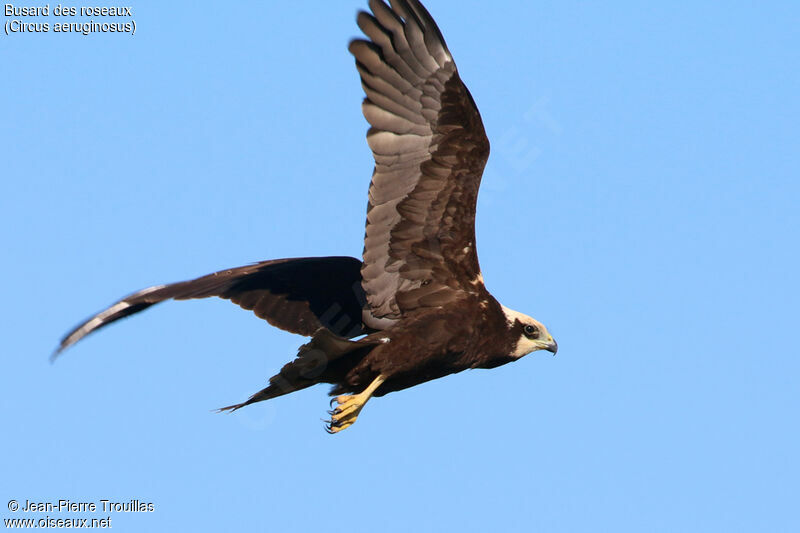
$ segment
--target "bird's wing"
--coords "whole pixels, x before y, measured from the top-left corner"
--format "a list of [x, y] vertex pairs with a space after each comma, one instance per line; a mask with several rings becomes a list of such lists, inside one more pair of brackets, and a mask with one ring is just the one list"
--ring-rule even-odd
[[354, 40], [350, 44], [366, 95], [362, 108], [370, 126], [367, 139], [376, 161], [370, 188], [362, 271], [363, 285], [372, 315], [379, 318], [394, 319], [415, 309], [440, 306], [482, 286], [475, 244], [474, 220], [479, 183], [489, 152], [489, 145], [479, 113], [469, 92], [459, 77], [455, 64], [440, 32], [431, 16], [417, 0], [391, 0], [391, 8], [380, 0], [369, 0], [372, 13], [360, 12], [356, 21], [369, 40]]
[[298, 334], [310, 336], [319, 328], [324, 326], [339, 335], [351, 338], [368, 332], [363, 329], [361, 315], [365, 299], [360, 283], [360, 261], [350, 257], [321, 257], [271, 260], [221, 271], [192, 280], [147, 288], [122, 299], [76, 327], [63, 338], [54, 356], [89, 334], [113, 322], [141, 311], [153, 305], [169, 299], [182, 300], [211, 297], [225, 298], [254, 313], [274, 326]]

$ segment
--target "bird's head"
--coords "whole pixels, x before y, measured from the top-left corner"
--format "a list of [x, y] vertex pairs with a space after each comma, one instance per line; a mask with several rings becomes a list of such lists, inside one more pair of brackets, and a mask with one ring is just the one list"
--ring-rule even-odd
[[541, 350], [546, 350], [556, 354], [558, 347], [556, 342], [543, 324], [529, 316], [502, 306], [503, 312], [512, 337], [517, 339], [516, 344], [511, 355], [513, 358], [520, 358], [534, 351]]

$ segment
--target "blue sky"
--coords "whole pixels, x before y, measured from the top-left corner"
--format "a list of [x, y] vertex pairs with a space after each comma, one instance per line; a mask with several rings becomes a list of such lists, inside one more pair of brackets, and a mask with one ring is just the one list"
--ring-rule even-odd
[[650, 531], [800, 531], [797, 354], [800, 139], [799, 8], [795, 2], [647, 5], [641, 3], [428, 1], [482, 115], [493, 149], [479, 198], [477, 239], [486, 284], [500, 302], [543, 320], [560, 344], [557, 357], [542, 352], [494, 370], [462, 373], [370, 402], [355, 426], [334, 437], [322, 431], [328, 391], [321, 386], [224, 416], [210, 411], [257, 392], [304, 341], [220, 300], [168, 303], [92, 336], [51, 366], [47, 358], [62, 334], [78, 321], [133, 290], [268, 258], [314, 255], [360, 255], [371, 157], [364, 139], [360, 83], [345, 44], [358, 33], [353, 16], [366, 1], [319, 2], [303, 13], [291, 3], [242, 2], [230, 7], [182, 2], [134, 2], [137, 35], [2, 34], [2, 187], [3, 370], [0, 374], [0, 518], [44, 516], [7, 512], [6, 500], [153, 501], [154, 513], [112, 515], [116, 531], [372, 531]]

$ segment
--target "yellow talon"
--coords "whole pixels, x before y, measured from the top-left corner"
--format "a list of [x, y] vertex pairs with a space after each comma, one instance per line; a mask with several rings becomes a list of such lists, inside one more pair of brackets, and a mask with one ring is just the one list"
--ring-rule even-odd
[[356, 420], [360, 412], [379, 386], [384, 382], [383, 376], [379, 375], [365, 390], [358, 394], [336, 396], [333, 401], [338, 404], [336, 408], [329, 412], [331, 414], [331, 418], [328, 422], [326, 429], [329, 433], [336, 433], [341, 431], [352, 425]]

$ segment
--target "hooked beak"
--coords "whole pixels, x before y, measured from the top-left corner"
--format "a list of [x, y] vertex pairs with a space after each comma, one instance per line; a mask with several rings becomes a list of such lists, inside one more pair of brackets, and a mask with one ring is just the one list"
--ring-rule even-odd
[[553, 355], [557, 355], [558, 347], [557, 343], [551, 336], [549, 340], [550, 341], [545, 347], [546, 350], [551, 352]]

